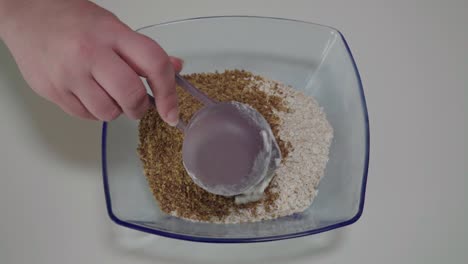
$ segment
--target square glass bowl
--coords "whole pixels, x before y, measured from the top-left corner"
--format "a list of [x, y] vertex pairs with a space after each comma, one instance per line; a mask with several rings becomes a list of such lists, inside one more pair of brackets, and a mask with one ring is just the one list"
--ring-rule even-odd
[[334, 129], [334, 136], [324, 177], [318, 187], [319, 193], [312, 205], [305, 212], [282, 218], [253, 223], [231, 224], [215, 224], [191, 222], [167, 215], [161, 212], [147, 184], [139, 158], [136, 151], [138, 143], [138, 122], [122, 117], [103, 125], [102, 136], [102, 165], [105, 195], [110, 218], [119, 225], [146, 232], [174, 238], [203, 242], [255, 242], [277, 240], [315, 234], [351, 224], [358, 220], [363, 210], [369, 155], [369, 123], [363, 89], [357, 68], [345, 39], [339, 31], [330, 27], [299, 21], [261, 17], [209, 17], [178, 21], [145, 27], [138, 31], [156, 40], [169, 54], [185, 59], [184, 73], [222, 71], [226, 69], [244, 69], [284, 83], [315, 97], [326, 113], [328, 119]]

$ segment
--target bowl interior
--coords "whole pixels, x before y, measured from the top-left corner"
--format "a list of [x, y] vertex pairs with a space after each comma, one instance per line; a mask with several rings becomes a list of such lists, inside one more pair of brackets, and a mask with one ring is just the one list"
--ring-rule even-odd
[[185, 62], [183, 73], [222, 71], [226, 69], [244, 69], [282, 82], [315, 97], [325, 111], [334, 131], [334, 138], [330, 151], [330, 158], [323, 178], [319, 186], [319, 193], [311, 207], [302, 213], [287, 217], [262, 222], [224, 225], [191, 222], [168, 216], [161, 212], [148, 187], [136, 150], [138, 143], [138, 123], [124, 118], [120, 118], [103, 126], [103, 161], [106, 195], [110, 215], [117, 223], [133, 228], [157, 234], [179, 238], [201, 241], [240, 242], [279, 239], [321, 232], [351, 223], [358, 219], [362, 210], [368, 159], [368, 126], [366, 106], [358, 73], [351, 55], [342, 35], [332, 28], [308, 23], [279, 19], [244, 17], [219, 17], [188, 20], [142, 28], [140, 32], [156, 40], [169, 54], [183, 58]]

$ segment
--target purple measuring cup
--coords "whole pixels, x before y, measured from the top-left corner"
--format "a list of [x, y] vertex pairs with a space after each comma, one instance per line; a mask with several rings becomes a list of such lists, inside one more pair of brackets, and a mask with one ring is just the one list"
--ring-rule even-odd
[[186, 170], [195, 183], [207, 191], [216, 194], [226, 196], [233, 196], [250, 192], [262, 183], [276, 168], [281, 160], [281, 153], [268, 123], [260, 113], [248, 105], [237, 102], [218, 102], [214, 101], [178, 74], [176, 74], [176, 82], [205, 106], [195, 113], [186, 125], [181, 119], [176, 127], [184, 134], [184, 138], [182, 150], [183, 164]]

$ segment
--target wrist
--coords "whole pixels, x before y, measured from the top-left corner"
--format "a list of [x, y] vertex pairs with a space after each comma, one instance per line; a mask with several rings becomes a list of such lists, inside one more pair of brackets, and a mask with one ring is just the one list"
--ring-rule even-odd
[[13, 20], [17, 17], [19, 17], [23, 9], [27, 8], [35, 1], [27, 0], [0, 0], [0, 38], [4, 38], [7, 33], [9, 27], [13, 24]]
[[76, 3], [83, 2], [88, 2], [88, 0], [0, 0], [0, 39], [5, 39], [10, 33], [8, 32], [13, 32], [17, 35], [17, 32], [23, 32], [24, 27], [34, 26], [38, 23], [40, 24], [43, 20], [54, 16], [55, 15], [59, 15], [64, 12], [68, 8], [73, 7]]

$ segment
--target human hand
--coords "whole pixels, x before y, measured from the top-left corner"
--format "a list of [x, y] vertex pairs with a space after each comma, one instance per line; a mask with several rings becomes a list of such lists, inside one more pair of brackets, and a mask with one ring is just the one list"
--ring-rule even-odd
[[110, 121], [114, 119], [122, 113], [133, 119], [140, 119], [151, 105], [140, 76], [145, 77], [153, 92], [158, 111], [162, 119], [173, 126], [177, 124], [179, 116], [175, 86], [175, 71], [181, 71], [183, 61], [168, 56], [164, 50], [153, 40], [132, 30], [110, 12], [86, 0], [38, 0], [34, 1], [16, 0], [0, 0], [0, 4], [6, 1], [10, 11], [0, 22], [0, 35], [13, 55], [25, 80], [38, 94], [59, 106], [71, 115], [87, 119]]

